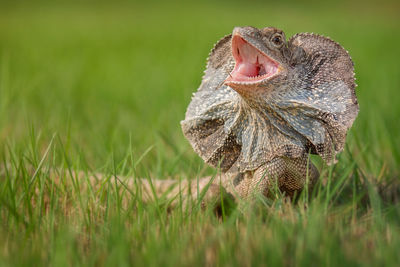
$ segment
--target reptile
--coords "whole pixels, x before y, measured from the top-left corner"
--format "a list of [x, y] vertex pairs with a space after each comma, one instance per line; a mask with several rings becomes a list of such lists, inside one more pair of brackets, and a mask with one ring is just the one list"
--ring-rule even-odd
[[[193, 196], [211, 183], [211, 188], [207, 193], [207, 199], [211, 199], [223, 191], [237, 198], [247, 198], [256, 192], [268, 197], [274, 184], [286, 195], [292, 197], [306, 186], [312, 188], [319, 177], [319, 172], [310, 159], [310, 154], [317, 154], [329, 165], [337, 162], [336, 155], [343, 150], [347, 132], [354, 122], [359, 110], [356, 94], [353, 62], [347, 51], [340, 45], [329, 38], [310, 33], [298, 33], [287, 40], [283, 31], [273, 27], [268, 27], [260, 29], [252, 27], [235, 27], [232, 34], [227, 35], [217, 42], [209, 55], [207, 64], [201, 84], [188, 106], [185, 118], [181, 123], [183, 133], [195, 151], [208, 164], [220, 170], [220, 174], [210, 183], [211, 177], [202, 178], [192, 185], [191, 191]], [[165, 188], [177, 183], [171, 180], [154, 181], [157, 193], [165, 192]], [[178, 190], [172, 190], [170, 194], [176, 194]], [[149, 190], [149, 184], [145, 182], [145, 187]], [[187, 184], [182, 187], [190, 188]]]
[[[224, 37], [216, 43], [209, 55], [205, 72], [198, 91], [194, 94], [186, 112], [185, 118], [181, 123], [183, 133], [195, 151], [208, 164], [220, 170], [216, 176], [190, 180], [162, 179], [121, 179], [128, 188], [141, 188], [143, 201], [154, 201], [156, 196], [165, 196], [172, 205], [179, 203], [177, 196], [184, 196], [184, 200], [193, 200], [202, 195], [202, 204], [220, 200], [221, 195], [236, 199], [248, 199], [257, 192], [269, 198], [272, 187], [277, 186], [286, 196], [293, 197], [305, 187], [312, 189], [319, 177], [319, 172], [310, 160], [310, 154], [319, 155], [329, 165], [336, 162], [335, 156], [343, 150], [347, 132], [352, 125], [358, 113], [359, 108], [355, 92], [355, 83], [353, 63], [347, 51], [337, 43], [330, 39], [316, 34], [299, 33], [287, 40], [283, 31], [273, 27], [259, 29], [252, 27], [235, 27], [232, 34]], [[99, 174], [89, 177], [92, 185], [98, 185], [98, 177], [106, 177]], [[84, 178], [83, 171], [75, 174]]]

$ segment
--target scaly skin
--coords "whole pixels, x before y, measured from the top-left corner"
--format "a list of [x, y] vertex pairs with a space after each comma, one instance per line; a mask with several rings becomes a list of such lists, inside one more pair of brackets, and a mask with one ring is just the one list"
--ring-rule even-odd
[[[206, 199], [216, 199], [221, 185], [223, 190], [235, 197], [248, 198], [252, 192], [258, 192], [268, 196], [273, 183], [277, 182], [278, 187], [289, 196], [300, 190], [307, 184], [312, 186], [319, 177], [318, 171], [308, 159], [310, 153], [320, 155], [328, 165], [334, 163], [336, 154], [343, 150], [346, 134], [358, 114], [358, 106], [355, 90], [353, 63], [347, 52], [337, 43], [328, 38], [313, 34], [304, 33], [296, 34], [287, 41], [283, 32], [275, 28], [256, 29], [252, 27], [234, 28], [233, 33], [221, 39], [211, 51], [201, 85], [193, 97], [187, 111], [185, 119], [181, 123], [184, 134], [197, 153], [209, 164], [215, 167], [219, 167], [222, 172], [214, 181]], [[205, 177], [193, 185], [183, 184], [180, 188], [186, 188], [184, 193], [192, 198], [208, 184], [210, 177]], [[158, 192], [162, 192], [174, 182], [169, 181], [157, 181]], [[174, 189], [170, 194], [177, 194], [180, 190]]]
[[277, 184], [282, 191], [291, 196], [308, 184], [312, 187], [319, 175], [314, 165], [309, 160], [309, 153], [320, 155], [327, 164], [334, 163], [336, 154], [343, 150], [346, 134], [358, 114], [358, 106], [355, 90], [353, 63], [347, 52], [337, 43], [329, 39], [318, 35], [304, 33], [296, 34], [287, 41], [283, 32], [275, 28], [256, 29], [252, 27], [234, 28], [233, 33], [221, 39], [211, 51], [201, 85], [194, 95], [186, 113], [186, 117], [181, 123], [184, 134], [196, 152], [210, 165], [220, 168], [221, 172], [211, 184], [209, 176], [192, 182], [172, 180], [152, 180], [154, 187], [150, 186], [149, 180], [128, 181], [127, 186], [134, 187], [138, 185], [143, 189], [143, 196], [145, 200], [153, 199], [154, 195], [164, 195], [176, 202], [179, 191], [189, 199], [197, 198], [206, 186], [210, 186], [204, 198], [205, 202], [218, 201], [222, 191], [235, 198], [249, 198], [254, 191], [268, 196], [273, 185]]
[[[313, 164], [304, 157], [294, 159], [278, 157], [261, 166], [253, 171], [230, 173], [221, 173], [213, 177], [205, 177], [191, 181], [183, 180], [178, 183], [177, 180], [170, 179], [164, 180], [152, 180], [153, 190], [148, 180], [141, 179], [140, 181], [143, 194], [142, 196], [145, 201], [154, 201], [154, 195], [159, 197], [163, 196], [167, 199], [170, 199], [173, 206], [179, 202], [179, 194], [181, 191], [185, 205], [189, 202], [197, 199], [204, 190], [205, 194], [203, 204], [211, 202], [219, 202], [221, 195], [225, 198], [238, 199], [245, 199], [249, 200], [255, 194], [263, 194], [269, 197], [270, 189], [276, 184], [281, 191], [285, 192], [287, 196], [293, 197], [295, 192], [302, 189], [307, 183], [310, 189], [318, 179], [319, 173]], [[133, 187], [132, 183], [127, 186]]]

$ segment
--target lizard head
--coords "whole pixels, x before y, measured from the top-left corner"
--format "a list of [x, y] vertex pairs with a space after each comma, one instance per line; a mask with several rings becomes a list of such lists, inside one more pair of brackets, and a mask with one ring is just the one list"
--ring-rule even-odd
[[235, 62], [235, 66], [225, 82], [225, 84], [232, 88], [242, 95], [247, 95], [258, 88], [265, 87], [280, 76], [285, 75], [287, 68], [286, 64], [287, 60], [287, 56], [289, 53], [284, 32], [278, 29], [270, 27], [262, 29], [258, 29], [253, 27], [237, 27], [233, 30], [231, 42], [231, 52]]
[[181, 123], [184, 134], [194, 149], [207, 163], [224, 171], [252, 171], [276, 157], [298, 158], [310, 153], [319, 155], [329, 164], [335, 161], [335, 155], [343, 150], [346, 134], [358, 114], [358, 105], [355, 90], [353, 63], [347, 51], [337, 43], [330, 39], [316, 34], [300, 33], [286, 40], [284, 33], [280, 30], [272, 27], [260, 29], [249, 27], [236, 27], [231, 34], [224, 37], [216, 43], [209, 56], [207, 66], [200, 86], [188, 107], [185, 119]]

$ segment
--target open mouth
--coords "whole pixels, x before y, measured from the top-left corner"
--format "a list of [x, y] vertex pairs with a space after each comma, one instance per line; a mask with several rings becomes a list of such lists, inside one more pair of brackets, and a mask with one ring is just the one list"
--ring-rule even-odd
[[279, 72], [279, 64], [238, 35], [234, 35], [232, 39], [232, 53], [234, 58], [236, 62], [235, 66], [229, 77], [225, 81], [226, 84], [250, 84], [257, 83], [264, 80], [269, 79], [274, 76]]

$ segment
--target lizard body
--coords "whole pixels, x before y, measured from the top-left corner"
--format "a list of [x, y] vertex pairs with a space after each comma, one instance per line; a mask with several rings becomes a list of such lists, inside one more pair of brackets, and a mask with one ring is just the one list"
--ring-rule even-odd
[[[328, 38], [313, 34], [304, 33], [296, 34], [287, 41], [283, 31], [271, 27], [260, 29], [249, 27], [236, 28], [229, 34], [216, 43], [209, 56], [207, 66], [200, 86], [188, 107], [185, 118], [181, 123], [183, 133], [194, 149], [208, 164], [222, 170], [213, 181], [211, 177], [205, 177], [194, 181], [184, 180], [174, 180], [124, 179], [124, 186], [119, 189], [141, 187], [143, 200], [147, 201], [162, 195], [174, 200], [170, 204], [176, 204], [179, 192], [187, 196], [186, 200], [198, 198], [200, 192], [207, 188], [203, 202], [219, 201], [222, 191], [236, 198], [248, 198], [254, 191], [268, 196], [271, 188], [275, 184], [290, 197], [306, 186], [312, 186], [317, 181], [319, 174], [316, 168], [309, 159], [309, 153], [320, 155], [328, 165], [334, 163], [336, 154], [343, 150], [346, 134], [358, 114], [358, 106], [355, 90], [353, 63], [347, 52], [337, 43]], [[108, 179], [104, 174], [88, 175], [90, 186], [101, 186], [99, 179]], [[58, 171], [51, 174], [58, 183], [63, 177]], [[73, 173], [69, 171], [69, 175], [73, 175], [83, 179], [87, 175], [82, 172]]]
[[194, 149], [208, 164], [221, 169], [222, 184], [227, 191], [241, 197], [247, 197], [250, 191], [257, 191], [267, 195], [273, 181], [277, 181], [279, 188], [291, 196], [295, 191], [303, 189], [308, 177], [311, 186], [318, 178], [319, 174], [315, 167], [309, 160], [309, 153], [320, 155], [327, 164], [334, 163], [336, 154], [343, 150], [346, 134], [358, 114], [358, 106], [355, 90], [353, 63], [347, 52], [337, 43], [328, 38], [319, 35], [303, 33], [295, 35], [287, 41], [282, 31], [272, 27], [261, 29], [250, 27], [236, 27], [232, 34], [224, 37], [215, 45], [210, 54], [202, 82], [188, 107], [185, 119], [181, 123], [184, 134]]

